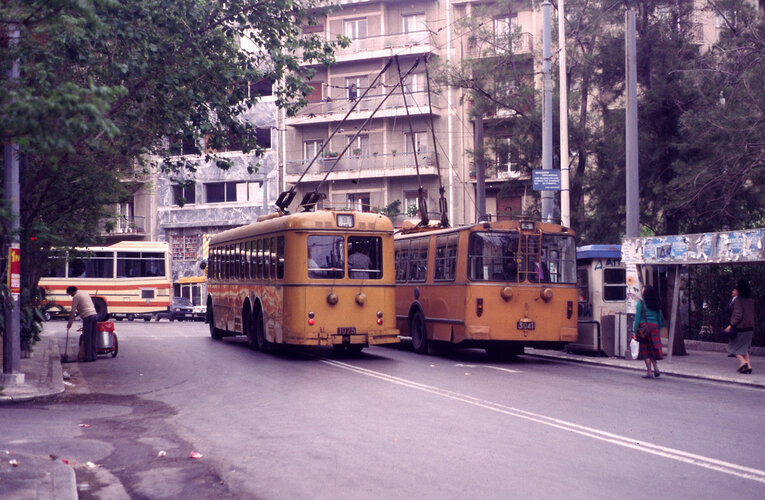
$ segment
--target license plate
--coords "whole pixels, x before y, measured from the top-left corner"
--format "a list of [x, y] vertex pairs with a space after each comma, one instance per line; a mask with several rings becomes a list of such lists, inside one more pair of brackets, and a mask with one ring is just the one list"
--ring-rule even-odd
[[535, 325], [534, 321], [525, 321], [519, 320], [517, 323], [517, 329], [520, 330], [533, 330], [535, 329]]
[[354, 327], [339, 327], [338, 330], [338, 335], [349, 335], [356, 334], [356, 328]]

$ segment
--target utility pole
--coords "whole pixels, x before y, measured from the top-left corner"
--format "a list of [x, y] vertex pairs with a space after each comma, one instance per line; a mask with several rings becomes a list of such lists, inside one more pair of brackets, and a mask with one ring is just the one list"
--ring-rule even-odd
[[476, 177], [476, 222], [480, 222], [484, 217], [486, 213], [485, 186], [485, 169], [483, 139], [483, 123], [482, 118], [483, 108], [477, 109], [474, 125], [474, 158]]
[[637, 98], [636, 55], [636, 18], [634, 10], [630, 9], [625, 14], [625, 27], [626, 99], [626, 237], [639, 237], [639, 180], [638, 147]]
[[[20, 373], [20, 249], [19, 228], [20, 200], [18, 150], [18, 146], [10, 138], [4, 146], [4, 188], [5, 198], [11, 208], [11, 218], [9, 226], [9, 236], [10, 244], [8, 258], [8, 283], [10, 295], [5, 307], [5, 328], [3, 338], [3, 382], [8, 383], [23, 383], [23, 373]], [[10, 24], [8, 28], [8, 47], [10, 51], [17, 45], [20, 33], [15, 24]], [[16, 80], [19, 76], [18, 60], [14, 60], [8, 74], [9, 80]]]
[[[549, 0], [544, 0], [542, 4], [543, 16], [543, 68], [544, 86], [542, 156], [543, 170], [552, 170], [552, 87], [551, 64], [551, 4]], [[541, 191], [541, 215], [543, 221], [552, 222], [553, 216], [553, 192], [548, 190]]]
[[571, 226], [570, 205], [569, 151], [568, 130], [568, 114], [567, 81], [566, 69], [567, 65], [565, 31], [565, 11], [564, 0], [559, 0], [558, 11], [558, 40], [560, 54], [559, 59], [559, 104], [560, 158], [561, 184], [560, 206], [561, 212], [561, 224], [567, 227]]

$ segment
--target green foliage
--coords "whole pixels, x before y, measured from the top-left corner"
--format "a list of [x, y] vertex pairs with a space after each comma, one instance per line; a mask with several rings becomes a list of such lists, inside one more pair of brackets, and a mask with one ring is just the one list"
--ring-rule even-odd
[[726, 342], [726, 338], [721, 334], [721, 330], [728, 324], [730, 317], [727, 307], [731, 299], [731, 291], [739, 279], [749, 280], [755, 305], [755, 330], [753, 345], [765, 346], [765, 303], [762, 299], [765, 295], [765, 268], [758, 264], [738, 264], [734, 266], [728, 265], [702, 265], [689, 267], [690, 287], [692, 301], [689, 327], [690, 338], [709, 341]]
[[379, 213], [380, 213], [390, 218], [394, 217], [400, 213], [401, 201], [399, 200], [394, 200], [383, 208], [377, 208], [372, 210]]

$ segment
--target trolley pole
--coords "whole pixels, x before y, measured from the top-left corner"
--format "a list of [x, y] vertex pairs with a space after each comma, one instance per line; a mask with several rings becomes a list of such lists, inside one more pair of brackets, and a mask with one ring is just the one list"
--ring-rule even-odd
[[[3, 338], [3, 375], [2, 380], [7, 384], [23, 382], [23, 375], [20, 371], [20, 241], [19, 234], [20, 194], [19, 179], [18, 146], [10, 138], [4, 146], [4, 188], [5, 198], [11, 208], [11, 217], [9, 226], [8, 273], [8, 284], [10, 296], [5, 303], [5, 326]], [[11, 49], [17, 45], [20, 33], [15, 24], [10, 24], [8, 30], [8, 48]], [[19, 76], [18, 60], [14, 60], [8, 74], [9, 80], [16, 80]]]

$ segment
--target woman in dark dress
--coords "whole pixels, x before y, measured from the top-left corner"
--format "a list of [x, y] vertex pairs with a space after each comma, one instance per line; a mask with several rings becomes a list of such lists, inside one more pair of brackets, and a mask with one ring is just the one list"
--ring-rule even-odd
[[732, 306], [732, 311], [730, 321], [724, 332], [729, 333], [735, 328], [736, 335], [728, 340], [727, 352], [734, 355], [738, 360], [740, 364], [737, 371], [746, 374], [751, 374], [752, 370], [749, 353], [749, 349], [752, 343], [754, 327], [754, 302], [751, 296], [751, 289], [749, 283], [745, 280], [740, 280], [732, 292], [733, 298], [731, 302]]

